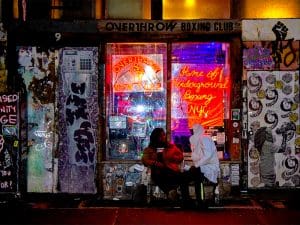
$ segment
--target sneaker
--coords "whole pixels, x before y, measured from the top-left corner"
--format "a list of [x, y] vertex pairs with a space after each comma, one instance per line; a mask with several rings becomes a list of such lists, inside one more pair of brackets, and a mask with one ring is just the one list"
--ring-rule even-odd
[[178, 194], [176, 190], [170, 190], [168, 193], [168, 199], [172, 201], [177, 201], [178, 199]]

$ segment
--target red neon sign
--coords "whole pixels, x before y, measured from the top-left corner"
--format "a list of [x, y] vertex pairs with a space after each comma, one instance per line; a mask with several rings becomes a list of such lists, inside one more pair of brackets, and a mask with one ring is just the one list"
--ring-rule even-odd
[[163, 77], [162, 70], [163, 64], [162, 55], [158, 54], [154, 54], [150, 55], [113, 55], [112, 67], [113, 77], [114, 78], [113, 83], [114, 92], [126, 92], [149, 91], [161, 91], [163, 87]]
[[[188, 118], [188, 123], [190, 128], [195, 123], [200, 123], [206, 126], [219, 126], [223, 125], [224, 111], [224, 93], [229, 91], [230, 83], [229, 76], [224, 76], [224, 68], [219, 65], [201, 65], [183, 64], [178, 64], [173, 66], [177, 68], [177, 74], [173, 75], [172, 84], [172, 118]], [[182, 114], [177, 109], [181, 108]]]

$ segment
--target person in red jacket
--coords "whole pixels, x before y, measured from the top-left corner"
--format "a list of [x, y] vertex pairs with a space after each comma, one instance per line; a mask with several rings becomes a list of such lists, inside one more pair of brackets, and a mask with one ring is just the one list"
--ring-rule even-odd
[[177, 188], [180, 187], [181, 197], [184, 203], [190, 201], [188, 184], [191, 180], [181, 172], [180, 168], [183, 161], [183, 152], [175, 145], [167, 142], [166, 135], [164, 129], [160, 128], [155, 128], [152, 132], [150, 136], [150, 142], [148, 146], [144, 149], [142, 159], [142, 163], [146, 166], [151, 168], [151, 177], [154, 182], [158, 185], [163, 192], [167, 194], [168, 198], [172, 200], [176, 200], [178, 196], [177, 195]]
[[167, 148], [165, 148], [162, 154], [163, 156], [163, 160], [165, 167], [175, 172], [181, 172], [181, 169], [183, 161], [183, 153], [176, 145], [172, 144], [168, 144]]

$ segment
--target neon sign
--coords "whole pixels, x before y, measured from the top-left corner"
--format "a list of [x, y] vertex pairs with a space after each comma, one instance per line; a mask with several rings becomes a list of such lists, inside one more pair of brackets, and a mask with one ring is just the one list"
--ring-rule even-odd
[[138, 92], [149, 91], [147, 92], [161, 91], [163, 87], [163, 75], [162, 71], [163, 65], [163, 59], [161, 54], [153, 54], [151, 55], [113, 55], [112, 58], [113, 85], [114, 92]]
[[217, 64], [207, 64], [203, 65], [189, 64], [173, 64], [172, 94], [172, 118], [188, 118], [188, 126], [191, 127], [195, 123], [200, 123], [206, 126], [219, 126], [223, 125], [224, 109], [223, 100], [224, 102], [224, 93], [229, 91], [230, 83], [229, 76], [224, 75], [224, 69], [223, 65]]

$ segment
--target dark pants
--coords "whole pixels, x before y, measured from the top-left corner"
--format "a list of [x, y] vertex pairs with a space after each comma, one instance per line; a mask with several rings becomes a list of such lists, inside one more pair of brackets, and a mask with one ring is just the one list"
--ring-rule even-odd
[[200, 167], [197, 168], [193, 166], [187, 171], [183, 172], [185, 176], [189, 183], [192, 182], [194, 183], [195, 193], [198, 204], [201, 204], [203, 200], [202, 201], [201, 194], [201, 184], [205, 178], [204, 179], [204, 175], [201, 171]]
[[194, 182], [195, 186], [195, 190], [197, 201], [202, 199], [201, 198], [201, 183], [203, 175], [200, 170], [200, 168], [198, 168], [192, 167], [190, 170], [182, 172], [176, 172], [170, 169], [166, 168], [162, 169], [154, 168], [151, 169], [151, 175], [154, 182], [155, 182], [167, 195], [170, 190], [176, 189], [180, 186], [181, 196], [183, 201], [189, 200], [190, 199], [189, 192], [189, 186], [190, 182]]

